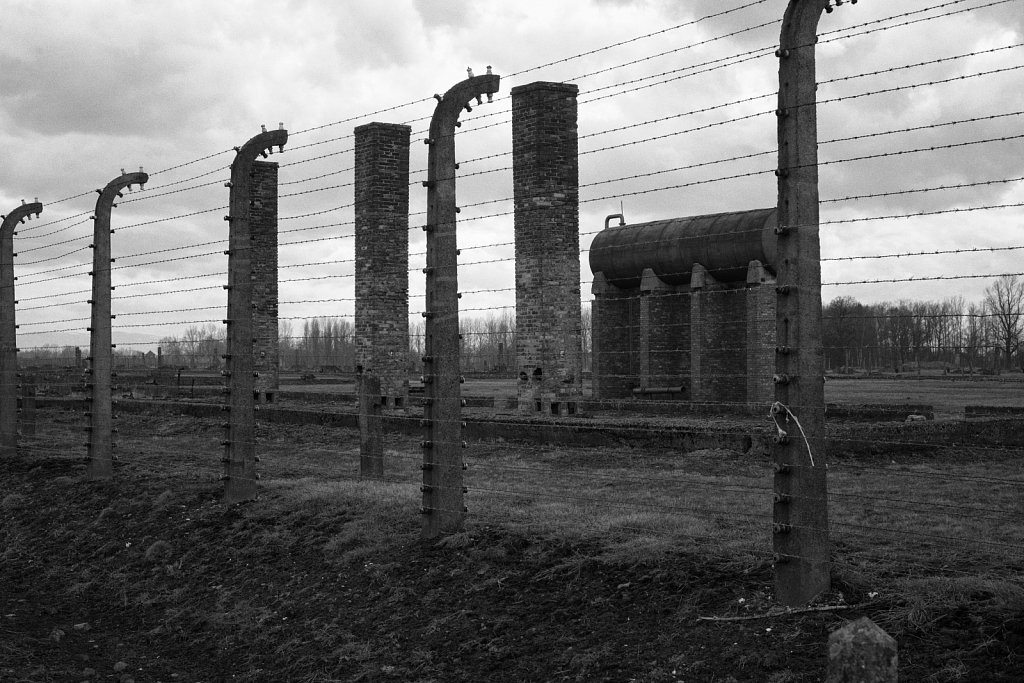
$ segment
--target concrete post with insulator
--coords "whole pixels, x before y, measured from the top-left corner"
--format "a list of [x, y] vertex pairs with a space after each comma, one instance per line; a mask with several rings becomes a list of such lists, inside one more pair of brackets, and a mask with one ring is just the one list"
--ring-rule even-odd
[[29, 204], [24, 202], [2, 218], [0, 225], [0, 456], [11, 456], [17, 452], [17, 387], [17, 336], [15, 288], [13, 238], [16, 233], [16, 227], [23, 222], [41, 214], [42, 204], [37, 201]]
[[122, 170], [121, 175], [111, 180], [98, 194], [94, 216], [93, 254], [91, 311], [89, 332], [90, 340], [86, 386], [89, 396], [89, 428], [87, 478], [91, 480], [110, 479], [113, 474], [113, 457], [112, 360], [114, 345], [112, 341], [112, 311], [111, 304], [112, 290], [111, 269], [114, 262], [111, 251], [111, 216], [116, 200], [122, 196], [122, 191], [134, 185], [144, 186], [149, 177], [144, 171], [126, 173]]
[[830, 0], [790, 0], [783, 21], [779, 50], [778, 141], [778, 184], [776, 347], [774, 382], [775, 398], [771, 411], [777, 430], [773, 451], [774, 469], [773, 538], [776, 598], [784, 605], [801, 607], [830, 588], [830, 555], [824, 427], [824, 385], [822, 335], [817, 150], [815, 46], [819, 19]]
[[426, 284], [424, 366], [424, 408], [422, 533], [425, 539], [462, 529], [465, 515], [463, 480], [461, 397], [461, 376], [456, 233], [456, 185], [455, 134], [461, 112], [472, 110], [471, 100], [481, 104], [483, 95], [490, 97], [498, 91], [500, 78], [488, 68], [487, 75], [470, 77], [454, 86], [443, 95], [435, 95], [437, 102], [426, 142], [429, 148], [428, 157], [426, 243]]
[[266, 156], [277, 146], [281, 152], [289, 136], [282, 123], [278, 130], [261, 132], [236, 149], [236, 155], [231, 167], [229, 214], [225, 219], [229, 225], [228, 271], [227, 337], [224, 374], [227, 381], [227, 409], [229, 416], [226, 426], [225, 453], [223, 459], [224, 500], [229, 504], [256, 499], [258, 492], [255, 440], [255, 381], [254, 344], [257, 340], [254, 324], [254, 289], [253, 278], [254, 254], [252, 225], [253, 215], [253, 168], [258, 156]]

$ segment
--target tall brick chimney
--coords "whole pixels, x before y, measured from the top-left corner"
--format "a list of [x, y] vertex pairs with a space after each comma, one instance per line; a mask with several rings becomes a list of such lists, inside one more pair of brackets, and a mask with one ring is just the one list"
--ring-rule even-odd
[[382, 400], [390, 407], [406, 408], [408, 401], [409, 343], [408, 331], [409, 205], [409, 151], [411, 130], [410, 126], [375, 122], [355, 128], [355, 297], [355, 331], [357, 372], [373, 372], [381, 381]]
[[250, 235], [252, 239], [253, 299], [253, 369], [256, 374], [254, 384], [257, 401], [261, 403], [272, 402], [279, 387], [278, 286], [278, 163], [257, 161], [252, 166], [250, 222]]
[[512, 104], [516, 277], [516, 350], [519, 379], [519, 411], [573, 414], [582, 392], [582, 353], [579, 244], [577, 85], [537, 81], [511, 90]]

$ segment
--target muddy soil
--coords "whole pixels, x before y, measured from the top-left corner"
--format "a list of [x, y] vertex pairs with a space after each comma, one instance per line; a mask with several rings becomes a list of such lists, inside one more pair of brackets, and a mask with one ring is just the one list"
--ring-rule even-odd
[[[923, 624], [904, 619], [899, 602], [872, 599], [869, 587], [838, 580], [818, 611], [779, 615], [772, 602], [772, 567], [679, 552], [656, 560], [607, 561], [596, 547], [471, 523], [467, 532], [434, 544], [419, 541], [416, 525], [368, 537], [358, 506], [307, 504], [278, 489], [249, 504], [227, 507], [219, 502], [220, 483], [195, 477], [187, 456], [194, 432], [215, 430], [215, 424], [179, 417], [161, 437], [180, 441], [181, 467], [170, 457], [161, 468], [119, 465], [112, 482], [83, 482], [83, 460], [51, 446], [6, 459], [0, 471], [0, 681], [190, 681], [434, 681], [751, 681], [776, 683], [824, 680], [829, 632], [865, 614], [890, 628], [899, 641], [901, 681], [1024, 681], [1024, 613], [983, 595], [967, 596]], [[141, 418], [125, 417], [121, 429], [128, 432], [151, 429]], [[322, 433], [311, 431], [302, 446], [316, 444]], [[357, 444], [356, 433], [342, 437]]]

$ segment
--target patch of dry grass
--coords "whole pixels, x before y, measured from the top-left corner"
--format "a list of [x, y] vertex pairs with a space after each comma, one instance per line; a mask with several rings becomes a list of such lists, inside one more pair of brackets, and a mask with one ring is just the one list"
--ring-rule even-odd
[[[468, 449], [466, 479], [469, 530], [492, 527], [517, 536], [533, 536], [594, 548], [595, 556], [613, 562], [657, 561], [684, 551], [749, 566], [771, 561], [771, 471], [766, 459], [719, 450], [687, 454], [615, 448], [574, 449], [487, 442]], [[933, 461], [853, 461], [833, 463], [829, 474], [831, 531], [836, 580], [887, 602], [888, 618], [895, 629], [917, 627], [957, 601], [996, 601], [1000, 605], [1021, 605], [1024, 570], [1024, 499], [1020, 495], [1020, 462], [995, 451], [992, 456], [959, 460], [947, 452]], [[417, 438], [386, 435], [385, 481], [363, 480], [358, 477], [358, 436], [354, 431], [311, 427], [276, 426], [260, 435], [263, 515], [305, 514], [324, 529], [324, 556], [333, 562], [352, 563], [381, 544], [414, 541], [420, 533], [421, 455]], [[131, 467], [150, 470], [167, 482], [165, 493], [146, 499], [146, 506], [166, 507], [183, 486], [216, 487], [220, 450], [213, 440], [199, 448], [198, 443], [215, 432], [209, 421], [196, 420], [200, 427], [189, 432], [176, 422], [170, 431], [187, 439], [185, 452], [169, 443], [155, 448], [147, 441], [155, 423], [144, 423], [122, 437], [132, 453]], [[39, 438], [57, 440], [67, 421], [55, 421], [57, 433]], [[4, 498], [3, 505], [24, 504], [15, 492]], [[100, 524], [115, 511], [107, 508], [95, 520]]]

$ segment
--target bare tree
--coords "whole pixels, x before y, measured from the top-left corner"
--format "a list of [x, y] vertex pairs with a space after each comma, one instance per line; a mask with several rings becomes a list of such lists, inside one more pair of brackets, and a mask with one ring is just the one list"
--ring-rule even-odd
[[165, 366], [176, 367], [180, 367], [186, 363], [186, 355], [181, 342], [177, 337], [162, 337], [159, 342], [162, 357], [162, 361]]
[[932, 307], [929, 302], [911, 301], [900, 301], [901, 308], [905, 308], [909, 312], [908, 316], [910, 340], [914, 361], [918, 375], [921, 375], [922, 363], [931, 337], [932, 327], [930, 321], [934, 320], [932, 313]]
[[221, 357], [225, 350], [226, 330], [222, 327], [214, 323], [209, 323], [201, 328], [201, 332], [202, 338], [198, 350], [198, 355], [207, 369], [217, 369], [221, 364]]
[[424, 351], [425, 331], [425, 324], [421, 320], [417, 320], [410, 323], [409, 327], [410, 345], [410, 352], [413, 356], [415, 362], [419, 362], [419, 358], [423, 355]]
[[993, 284], [985, 289], [984, 300], [986, 311], [990, 316], [994, 334], [1004, 354], [1003, 363], [1006, 368], [1010, 368], [1013, 354], [1017, 352], [1021, 344], [1022, 318], [1024, 311], [1024, 282], [1015, 275], [1004, 275], [993, 282]]
[[986, 326], [985, 309], [983, 305], [971, 302], [967, 307], [964, 340], [969, 371], [973, 373], [976, 360], [980, 360], [979, 353], [986, 341]]
[[852, 327], [851, 318], [859, 305], [856, 300], [848, 296], [834, 298], [827, 306], [823, 314], [823, 330], [826, 362], [830, 367], [834, 365], [847, 368], [850, 366], [850, 348]]
[[962, 358], [965, 330], [964, 322], [965, 302], [962, 296], [954, 296], [943, 301], [941, 310], [943, 318], [943, 344], [947, 351], [948, 363], [962, 369]]
[[201, 351], [201, 346], [205, 336], [205, 331], [200, 325], [190, 325], [185, 329], [181, 342], [184, 351], [188, 359], [188, 367], [195, 369], [197, 358]]
[[283, 368], [287, 367], [289, 358], [293, 365], [298, 365], [295, 355], [296, 344], [293, 335], [293, 323], [289, 320], [279, 320], [278, 327], [279, 360]]

